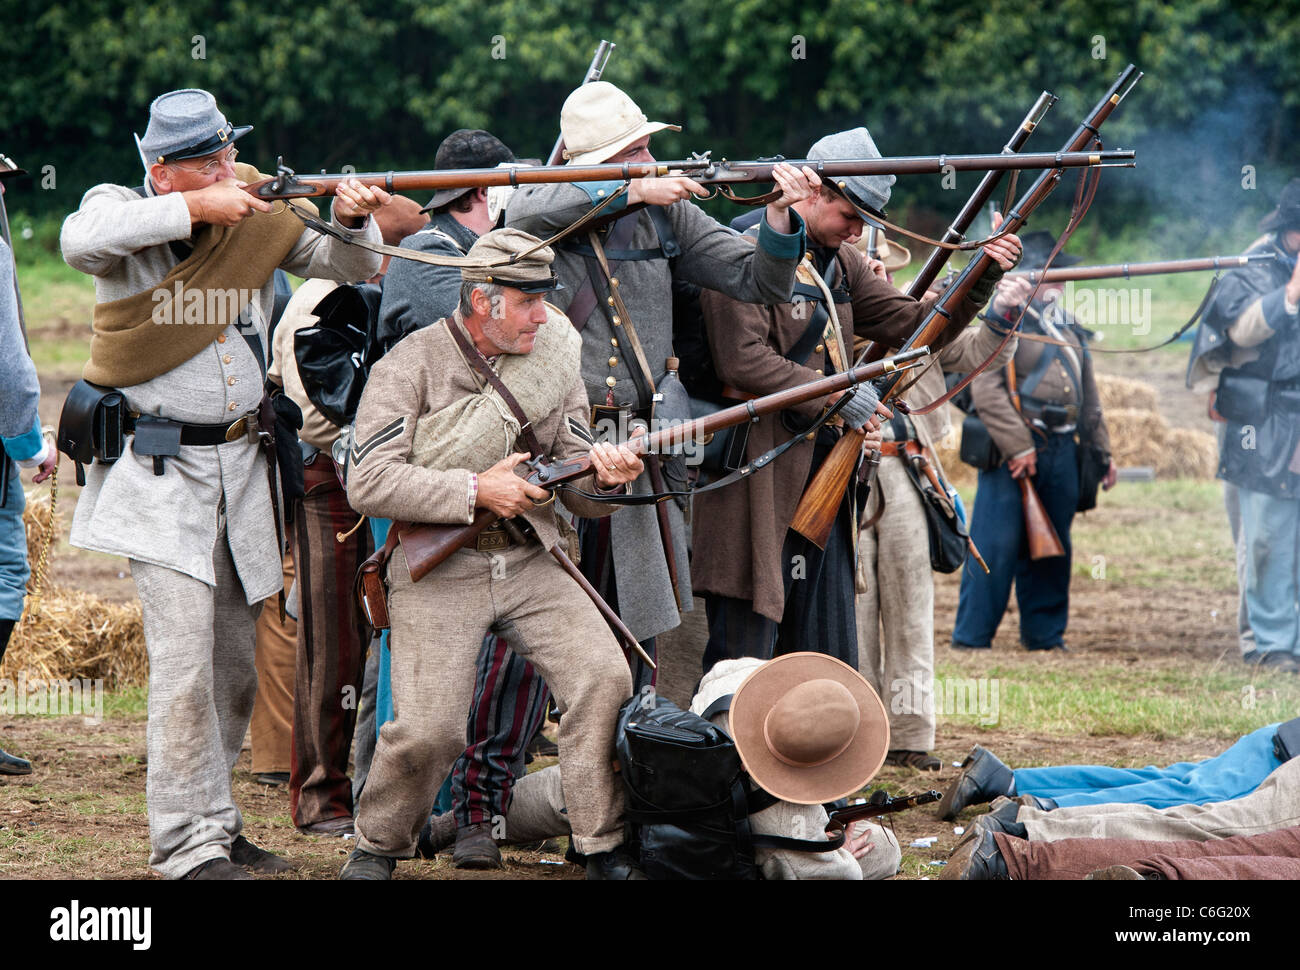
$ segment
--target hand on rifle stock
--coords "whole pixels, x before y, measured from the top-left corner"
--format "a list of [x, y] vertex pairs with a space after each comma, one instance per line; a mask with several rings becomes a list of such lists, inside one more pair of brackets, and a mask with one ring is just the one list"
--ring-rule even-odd
[[[1019, 260], [1022, 252], [1021, 241], [1017, 235], [1009, 234], [984, 246], [983, 251], [999, 265], [1003, 271], [1012, 270]], [[1003, 221], [1003, 214], [995, 212], [992, 217], [992, 232], [997, 233]]]
[[551, 496], [547, 490], [530, 483], [516, 474], [515, 467], [530, 457], [528, 453], [515, 453], [498, 462], [486, 471], [478, 475], [478, 487], [475, 501], [476, 507], [487, 509], [504, 518], [511, 518], [531, 510]]
[[1017, 479], [1027, 476], [1032, 478], [1036, 473], [1036, 451], [1032, 451], [1027, 454], [1019, 457], [1009, 458], [1007, 462], [1007, 467], [1013, 479]]

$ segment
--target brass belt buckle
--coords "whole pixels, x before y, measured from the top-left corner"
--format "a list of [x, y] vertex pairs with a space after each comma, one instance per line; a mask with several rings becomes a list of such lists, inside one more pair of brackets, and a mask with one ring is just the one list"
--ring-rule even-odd
[[508, 548], [510, 543], [509, 537], [504, 530], [486, 530], [478, 535], [476, 547], [478, 551], [494, 551]]
[[238, 419], [227, 427], [225, 434], [225, 441], [230, 442], [238, 440], [246, 435], [248, 427], [248, 418], [245, 416]]

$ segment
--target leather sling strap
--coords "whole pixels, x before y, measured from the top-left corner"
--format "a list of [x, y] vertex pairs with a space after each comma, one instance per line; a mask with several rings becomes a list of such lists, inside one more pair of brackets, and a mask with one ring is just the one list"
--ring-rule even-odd
[[513, 395], [452, 318], [444, 318], [444, 324], [456, 343], [466, 361], [500, 396], [520, 424], [520, 433], [533, 458], [542, 457], [545, 452], [536, 436], [530, 420]]

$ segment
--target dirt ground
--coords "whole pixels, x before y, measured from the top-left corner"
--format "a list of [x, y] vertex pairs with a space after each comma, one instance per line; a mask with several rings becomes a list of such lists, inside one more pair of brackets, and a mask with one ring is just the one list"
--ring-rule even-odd
[[[89, 726], [79, 718], [0, 717], [0, 738], [6, 748], [31, 753], [37, 767], [33, 776], [0, 778], [0, 878], [156, 879], [147, 865], [148, 835], [145, 808], [145, 716], [140, 714]], [[1229, 617], [1235, 615], [1235, 594], [1170, 583], [1148, 593], [1074, 576], [1070, 632], [1071, 653], [1042, 659], [1066, 670], [1088, 670], [1099, 662], [1160, 666], [1192, 663], [1210, 666], [1235, 658], [1236, 643]], [[992, 731], [941, 722], [935, 750], [945, 767], [935, 774], [887, 767], [871, 783], [895, 793], [945, 788], [958, 774], [955, 766], [976, 742], [990, 746], [1009, 763], [1069, 763], [1149, 764], [1203, 758], [1223, 749], [1223, 739], [1190, 740], [1021, 733], [1005, 723]], [[300, 863], [300, 870], [279, 879], [332, 879], [353, 843], [348, 840], [300, 835], [289, 820], [287, 790], [258, 784], [250, 773], [247, 748], [234, 771], [235, 798], [245, 817], [245, 831], [256, 843]], [[456, 871], [447, 859], [399, 865], [398, 879], [578, 879], [582, 871], [563, 862], [563, 845], [553, 852], [506, 850], [507, 866], [502, 872], [485, 874]], [[134, 598], [134, 588], [123, 560], [65, 550], [54, 559], [53, 580], [121, 603]], [[690, 701], [704, 639], [702, 603], [677, 632], [661, 639], [660, 692], [679, 702]], [[939, 874], [927, 862], [944, 859], [959, 837], [952, 824], [939, 822], [930, 806], [897, 816], [892, 824], [913, 862], [899, 879]], [[1108, 371], [1156, 381], [1162, 392], [1162, 412], [1177, 426], [1207, 427], [1199, 402], [1182, 389], [1178, 375], [1140, 371], [1148, 363], [1121, 357]], [[936, 642], [944, 654], [956, 601], [958, 577], [936, 576]], [[1017, 626], [1014, 602], [987, 662], [1022, 658], [1013, 636]], [[47, 382], [43, 399], [44, 421], [57, 425], [57, 409], [71, 380]], [[60, 504], [69, 517], [77, 493], [70, 465], [61, 467]], [[923, 835], [937, 839], [929, 849], [906, 849]], [[957, 821], [959, 826], [978, 813], [972, 808]]]

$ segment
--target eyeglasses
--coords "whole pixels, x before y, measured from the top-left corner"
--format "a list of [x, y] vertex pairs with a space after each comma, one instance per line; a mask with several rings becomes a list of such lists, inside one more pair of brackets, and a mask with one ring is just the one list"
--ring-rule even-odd
[[231, 146], [225, 153], [212, 159], [198, 168], [191, 168], [176, 162], [171, 163], [174, 167], [203, 175], [210, 175], [218, 171], [221, 166], [228, 162], [233, 165], [240, 151], [235, 146]]

